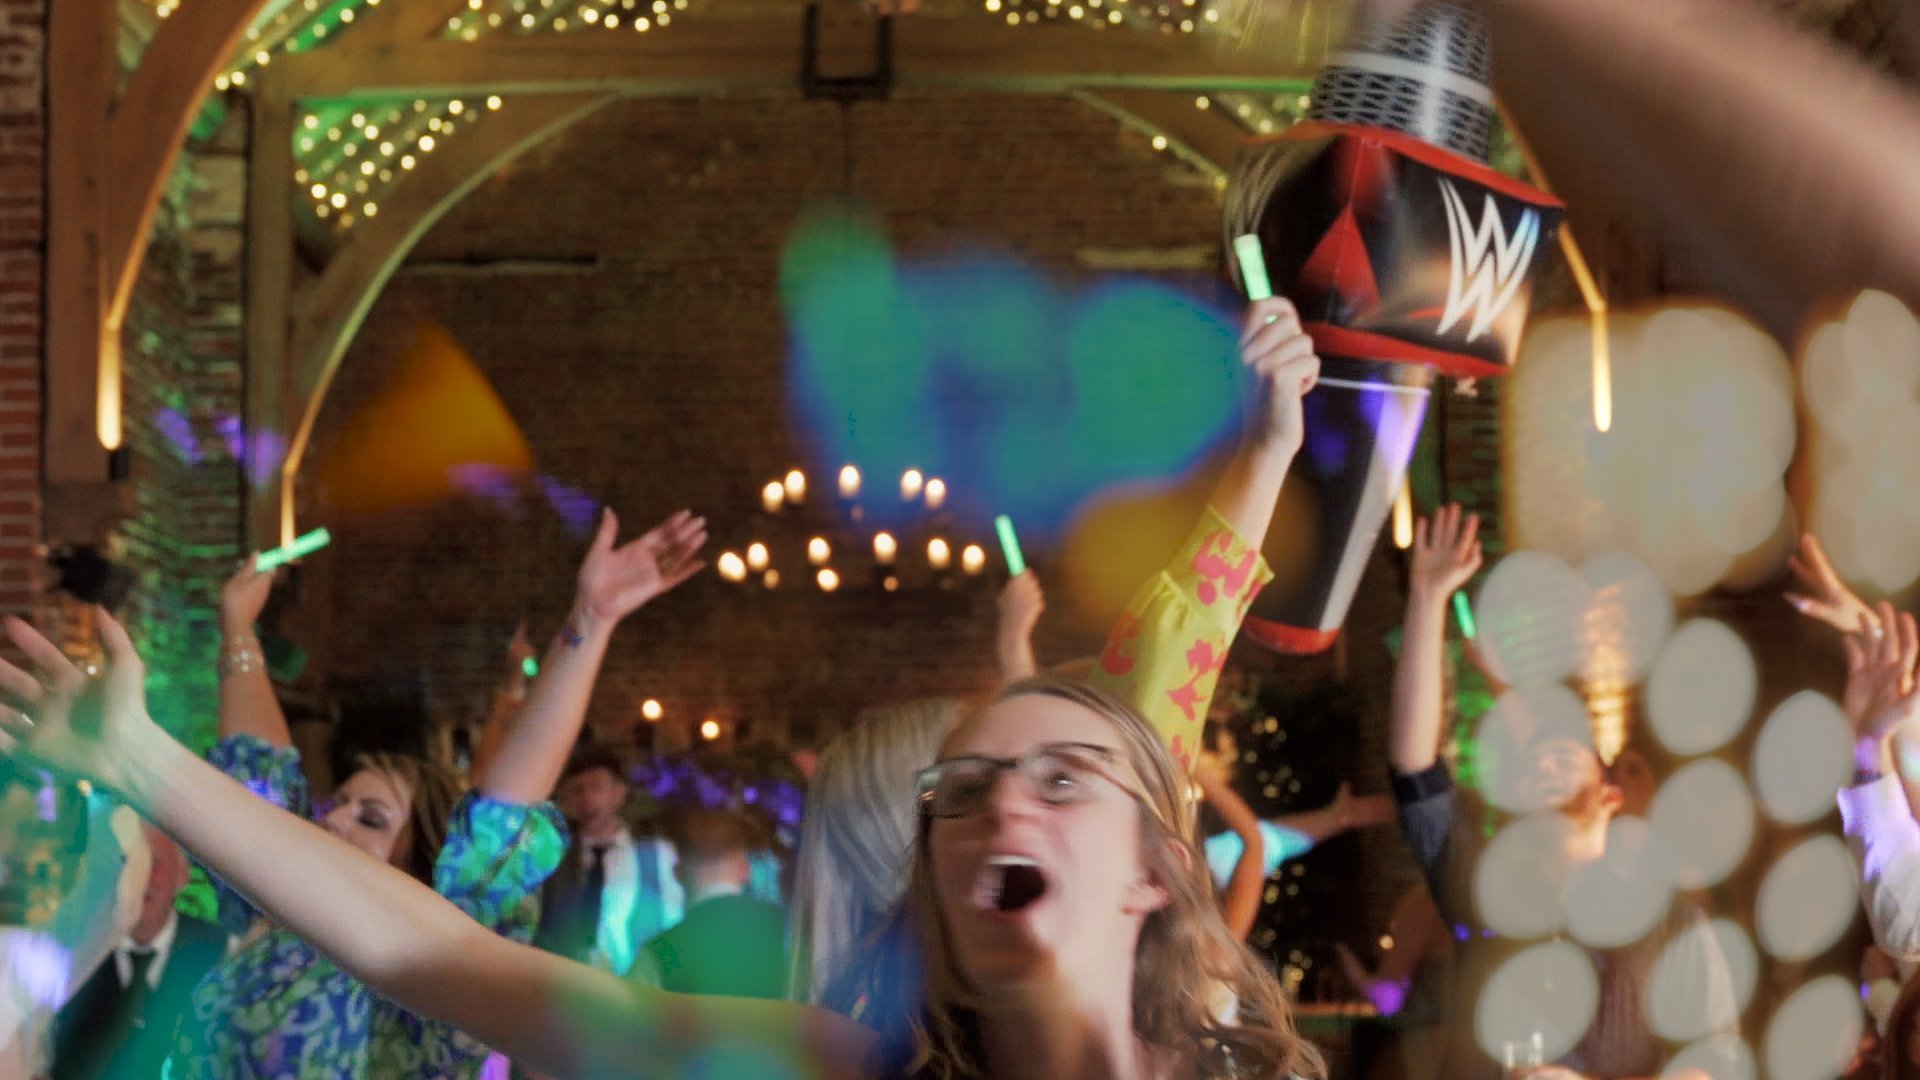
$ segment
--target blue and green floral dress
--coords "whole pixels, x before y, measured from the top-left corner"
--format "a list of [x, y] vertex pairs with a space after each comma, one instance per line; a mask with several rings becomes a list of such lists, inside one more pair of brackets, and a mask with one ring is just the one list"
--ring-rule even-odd
[[[375, 993], [292, 932], [275, 926], [210, 971], [197, 988], [170, 1074], [176, 1080], [464, 1080], [478, 1075], [489, 1053], [484, 1045], [452, 1026], [412, 1014]], [[480, 923], [517, 941], [530, 941], [538, 919], [538, 887], [558, 866], [567, 845], [563, 821], [550, 804], [523, 807], [468, 793], [456, 805], [433, 873], [435, 890]], [[209, 755], [209, 761], [276, 805], [306, 818], [312, 811], [298, 752], [245, 735], [222, 740]], [[259, 912], [215, 877], [220, 922], [233, 934], [245, 933]]]

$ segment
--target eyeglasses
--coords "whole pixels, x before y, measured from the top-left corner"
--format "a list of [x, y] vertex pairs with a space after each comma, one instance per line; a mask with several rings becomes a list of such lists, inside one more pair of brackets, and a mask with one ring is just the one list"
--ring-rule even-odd
[[1082, 803], [1094, 795], [1096, 781], [1103, 780], [1138, 798], [1137, 786], [1113, 774], [1119, 768], [1129, 780], [1132, 772], [1119, 762], [1114, 748], [1083, 743], [1053, 743], [1043, 745], [1019, 758], [964, 756], [947, 759], [917, 773], [918, 803], [923, 814], [936, 818], [961, 818], [976, 815], [986, 807], [1001, 772], [1016, 771], [1025, 778], [1034, 796], [1050, 807]]

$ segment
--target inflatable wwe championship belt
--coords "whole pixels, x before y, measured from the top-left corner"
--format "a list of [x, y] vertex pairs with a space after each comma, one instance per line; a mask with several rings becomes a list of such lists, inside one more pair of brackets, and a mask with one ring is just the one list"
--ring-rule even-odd
[[[1305, 400], [1306, 440], [1288, 483], [1309, 485], [1320, 509], [1306, 570], [1292, 582], [1276, 582], [1258, 596], [1244, 627], [1258, 642], [1287, 653], [1320, 652], [1335, 640], [1415, 448], [1436, 373], [1467, 378], [1504, 374], [1515, 358], [1531, 302], [1534, 274], [1554, 242], [1563, 204], [1487, 166], [1493, 111], [1487, 36], [1478, 14], [1450, 4], [1425, 2], [1388, 27], [1367, 29], [1317, 77], [1307, 118], [1276, 137], [1251, 141], [1243, 148], [1226, 195], [1224, 221], [1228, 242], [1245, 260], [1256, 245], [1269, 281], [1295, 304], [1323, 362], [1320, 384]], [[1259, 299], [1258, 268], [1238, 270], [1251, 299]]]

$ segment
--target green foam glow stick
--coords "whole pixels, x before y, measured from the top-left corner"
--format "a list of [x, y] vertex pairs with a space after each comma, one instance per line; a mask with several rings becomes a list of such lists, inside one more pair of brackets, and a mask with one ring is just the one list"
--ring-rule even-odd
[[1467, 639], [1472, 640], [1477, 636], [1477, 626], [1467, 597], [1464, 591], [1456, 591], [1453, 596], [1453, 608], [1462, 633]]
[[331, 541], [330, 531], [323, 527], [299, 537], [292, 544], [260, 553], [256, 558], [256, 572], [265, 573], [325, 548]]
[[1010, 575], [1017, 576], [1025, 572], [1026, 566], [1010, 517], [1006, 515], [998, 515], [995, 520], [995, 525]]
[[1265, 265], [1262, 247], [1258, 236], [1250, 233], [1236, 236], [1233, 241], [1233, 247], [1239, 265], [1244, 286], [1249, 300], [1254, 302], [1269, 299], [1274, 295]]

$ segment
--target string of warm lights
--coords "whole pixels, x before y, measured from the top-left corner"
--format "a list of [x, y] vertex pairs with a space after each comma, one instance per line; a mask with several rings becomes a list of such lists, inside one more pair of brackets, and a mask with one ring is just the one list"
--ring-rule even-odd
[[1034, 24], [1044, 21], [1074, 21], [1098, 28], [1126, 25], [1156, 27], [1163, 32], [1192, 33], [1199, 29], [1217, 26], [1222, 20], [1216, 4], [1202, 4], [1197, 0], [1178, 0], [1172, 3], [1152, 3], [1141, 0], [983, 0], [986, 12], [1003, 15], [1008, 25]]
[[377, 215], [381, 199], [392, 186], [451, 137], [503, 107], [503, 99], [496, 95], [475, 102], [464, 99], [318, 103], [303, 111], [297, 125], [294, 150], [296, 165], [295, 180], [307, 193], [313, 213], [340, 229], [350, 228], [357, 220]]
[[[495, 95], [482, 101], [462, 98], [308, 103], [294, 135], [297, 180], [315, 216], [341, 232], [376, 214], [391, 188], [450, 137], [502, 107], [502, 99]], [[448, 38], [474, 42], [487, 33], [531, 34], [618, 31], [645, 33], [671, 25], [676, 15], [687, 11], [692, 0], [470, 0], [449, 19], [442, 34]], [[1166, 33], [1236, 33], [1215, 0], [981, 0], [986, 11], [1016, 25], [1066, 21], [1101, 29], [1117, 25]], [[276, 55], [301, 52], [327, 44], [383, 0], [288, 0], [270, 5], [248, 31], [246, 45], [215, 81], [217, 91], [245, 90], [252, 70], [269, 65]], [[1273, 135], [1299, 119], [1308, 104], [1305, 93], [1230, 92], [1195, 98], [1196, 109], [1220, 109], [1253, 135]], [[1223, 169], [1165, 131], [1134, 118], [1122, 118], [1143, 132], [1154, 150], [1171, 155], [1210, 179], [1217, 191], [1226, 181]], [[150, 0], [156, 17], [168, 18], [183, 0]], [[1496, 157], [1495, 166], [1512, 173], [1525, 166]]]
[[557, 3], [553, 0], [468, 0], [465, 9], [448, 19], [446, 35], [471, 42], [488, 31], [503, 31], [523, 35], [547, 32], [576, 33], [597, 30], [645, 32], [671, 25], [675, 12], [686, 12], [690, 0], [586, 0], [580, 3]]

